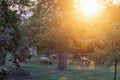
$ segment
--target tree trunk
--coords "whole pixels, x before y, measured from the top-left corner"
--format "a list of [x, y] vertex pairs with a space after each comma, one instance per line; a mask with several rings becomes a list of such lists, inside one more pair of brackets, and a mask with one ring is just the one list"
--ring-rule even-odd
[[0, 66], [5, 65], [6, 59], [6, 52], [5, 51], [1, 51], [0, 56]]
[[50, 46], [47, 45], [47, 49], [46, 56], [48, 58], [50, 58]]
[[30, 54], [30, 55], [35, 56], [37, 55], [37, 47], [35, 46], [33, 46], [29, 48]]
[[58, 70], [65, 70], [67, 67], [67, 53], [59, 53], [58, 56]]
[[34, 56], [37, 56], [37, 47], [35, 45], [33, 48], [33, 52]]
[[116, 58], [115, 63], [115, 64], [114, 68], [115, 66], [114, 71], [114, 80], [116, 80], [117, 74], [117, 68], [118, 60]]

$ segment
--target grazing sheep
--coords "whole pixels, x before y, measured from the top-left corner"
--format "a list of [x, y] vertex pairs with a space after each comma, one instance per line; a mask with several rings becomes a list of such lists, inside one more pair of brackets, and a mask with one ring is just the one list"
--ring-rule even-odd
[[57, 54], [52, 54], [51, 57], [53, 59], [57, 59]]
[[90, 64], [90, 60], [86, 57], [81, 57], [82, 64], [85, 64], [83, 63], [87, 64], [86, 63], [89, 64]]
[[51, 62], [49, 58], [45, 57], [41, 57], [40, 60], [40, 64], [43, 64], [41, 63], [46, 64], [51, 64]]

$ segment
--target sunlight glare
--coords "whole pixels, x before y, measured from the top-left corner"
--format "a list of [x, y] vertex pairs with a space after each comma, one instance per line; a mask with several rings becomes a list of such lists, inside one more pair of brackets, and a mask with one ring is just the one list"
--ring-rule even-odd
[[90, 16], [95, 14], [96, 13], [97, 13], [99, 5], [97, 1], [93, 0], [81, 0], [80, 4], [81, 6], [81, 11], [86, 15]]

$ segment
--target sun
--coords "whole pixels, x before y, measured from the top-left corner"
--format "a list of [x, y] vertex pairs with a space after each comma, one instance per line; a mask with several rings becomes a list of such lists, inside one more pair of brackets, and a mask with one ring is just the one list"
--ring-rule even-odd
[[99, 8], [99, 3], [95, 0], [81, 0], [80, 3], [81, 11], [86, 15], [90, 16], [95, 14], [95, 12], [96, 14]]

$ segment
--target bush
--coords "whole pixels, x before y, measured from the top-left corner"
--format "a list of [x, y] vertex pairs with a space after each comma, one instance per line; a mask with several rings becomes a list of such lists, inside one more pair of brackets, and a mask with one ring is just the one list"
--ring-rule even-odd
[[7, 76], [8, 72], [7, 68], [0, 67], [0, 80], [4, 80]]

